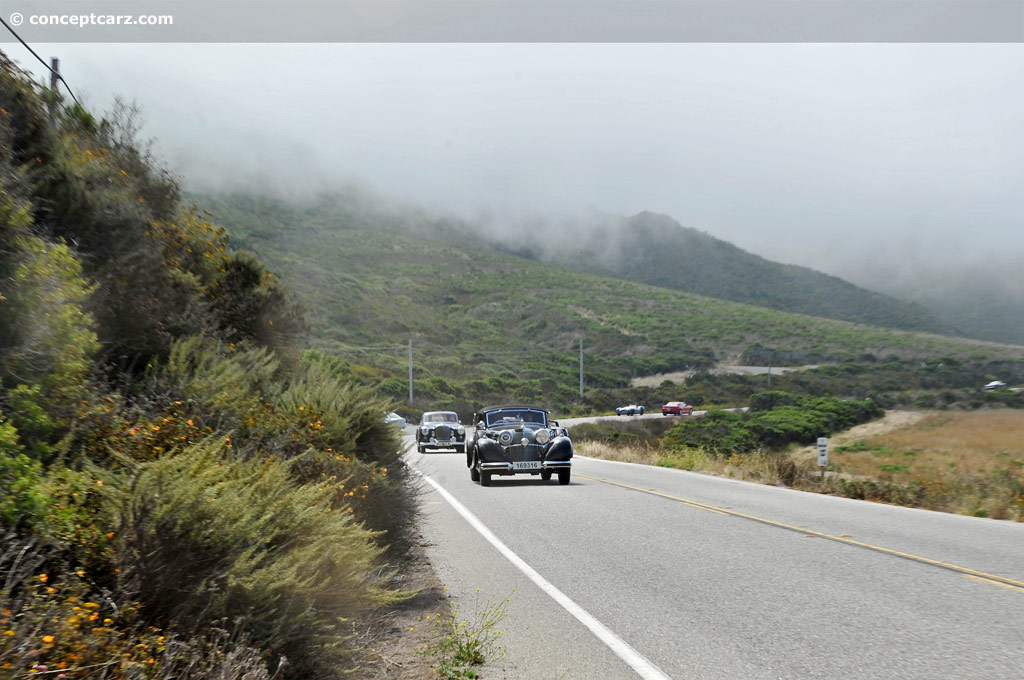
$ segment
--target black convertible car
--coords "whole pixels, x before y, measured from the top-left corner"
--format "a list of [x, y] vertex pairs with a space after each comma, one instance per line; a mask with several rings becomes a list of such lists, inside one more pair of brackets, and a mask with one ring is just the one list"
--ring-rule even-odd
[[548, 480], [555, 473], [560, 484], [567, 485], [570, 480], [573, 446], [566, 429], [560, 427], [556, 421], [549, 420], [549, 412], [541, 407], [520, 405], [484, 407], [474, 415], [475, 428], [472, 439], [467, 445], [467, 462], [472, 480], [486, 486], [490, 485], [492, 475], [508, 475], [523, 474], [540, 475], [541, 479]]
[[466, 429], [460, 422], [456, 412], [437, 411], [424, 413], [416, 435], [418, 453], [425, 453], [427, 449], [453, 448], [458, 452], [466, 452]]

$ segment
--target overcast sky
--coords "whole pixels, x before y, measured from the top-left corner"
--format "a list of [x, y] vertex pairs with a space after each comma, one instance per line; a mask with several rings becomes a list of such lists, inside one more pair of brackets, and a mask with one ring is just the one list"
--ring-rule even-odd
[[[159, 152], [189, 186], [211, 186], [262, 176], [283, 190], [316, 189], [356, 180], [395, 198], [465, 214], [575, 216], [594, 210], [629, 216], [643, 210], [657, 211], [768, 258], [840, 273], [882, 248], [885, 258], [1024, 259], [1024, 44], [949, 45], [729, 44], [596, 45], [578, 44], [335, 44], [121, 45], [65, 44], [37, 46], [42, 57], [59, 56], [64, 77], [93, 110], [106, 110], [115, 94], [139, 103]], [[6, 52], [36, 73], [42, 69], [20, 45], [3, 45]]]

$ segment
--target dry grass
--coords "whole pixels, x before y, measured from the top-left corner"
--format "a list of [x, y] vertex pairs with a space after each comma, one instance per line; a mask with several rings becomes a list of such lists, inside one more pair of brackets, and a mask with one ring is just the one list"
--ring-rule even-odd
[[651, 445], [586, 442], [579, 444], [580, 454], [612, 460], [660, 465], [750, 481], [877, 501], [978, 516], [1024, 521], [1024, 411], [1009, 409], [967, 412], [925, 411], [892, 411], [882, 418], [831, 437], [827, 479], [822, 484], [814, 447], [803, 447], [787, 453], [757, 453], [738, 456], [716, 456], [696, 450], [667, 452]]
[[867, 491], [865, 497], [896, 502], [963, 514], [1024, 521], [1024, 411], [1002, 409], [970, 412], [931, 411], [919, 413], [916, 418], [886, 430], [847, 437], [830, 452], [830, 461], [845, 490]]
[[799, 473], [798, 467], [787, 455], [754, 453], [741, 456], [724, 457], [712, 455], [699, 450], [680, 450], [666, 451], [654, 446], [643, 444], [611, 444], [602, 442], [586, 441], [580, 443], [577, 447], [581, 455], [616, 461], [649, 465], [656, 465], [769, 484], [792, 485]]
[[830, 455], [833, 463], [849, 474], [902, 481], [944, 473], [957, 472], [962, 474], [987, 476], [999, 470], [1024, 468], [1024, 412], [1016, 410], [994, 410], [969, 412], [926, 412], [913, 423], [871, 436], [847, 438], [848, 443], [836, 446]]
[[596, 441], [584, 441], [577, 444], [576, 448], [581, 455], [615, 461], [651, 465], [656, 464], [660, 455], [659, 449], [648, 445], [631, 443], [623, 444], [612, 444]]

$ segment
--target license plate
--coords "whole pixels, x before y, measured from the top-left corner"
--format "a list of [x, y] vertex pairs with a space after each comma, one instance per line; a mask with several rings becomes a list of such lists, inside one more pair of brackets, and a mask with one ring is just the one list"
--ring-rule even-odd
[[513, 463], [513, 469], [520, 470], [526, 470], [541, 469], [541, 461], [518, 461]]

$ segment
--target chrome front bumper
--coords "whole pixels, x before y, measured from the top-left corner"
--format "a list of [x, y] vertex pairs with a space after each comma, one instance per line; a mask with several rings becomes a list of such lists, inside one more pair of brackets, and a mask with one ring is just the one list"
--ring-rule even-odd
[[449, 448], [457, 445], [461, 445], [465, 443], [465, 440], [454, 439], [446, 440], [439, 440], [432, 438], [428, 441], [421, 442], [423, 446], [432, 446], [436, 447]]
[[513, 463], [508, 461], [492, 462], [479, 462], [479, 467], [481, 471], [494, 472], [501, 474], [530, 474], [561, 469], [567, 469], [571, 468], [571, 460], [563, 461], [541, 461], [541, 468], [525, 469], [518, 469], [514, 468]]

